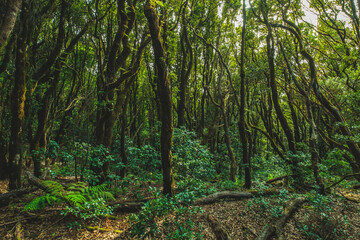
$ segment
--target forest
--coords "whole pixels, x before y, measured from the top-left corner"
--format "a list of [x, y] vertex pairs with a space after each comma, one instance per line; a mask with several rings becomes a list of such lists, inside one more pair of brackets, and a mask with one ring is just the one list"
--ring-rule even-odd
[[360, 239], [360, 0], [0, 0], [0, 239], [221, 239]]

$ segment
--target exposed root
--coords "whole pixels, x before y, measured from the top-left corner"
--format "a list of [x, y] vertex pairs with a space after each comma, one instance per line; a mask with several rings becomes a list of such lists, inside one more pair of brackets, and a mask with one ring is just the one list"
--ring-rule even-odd
[[283, 229], [286, 223], [298, 209], [302, 204], [306, 201], [305, 198], [299, 198], [289, 202], [289, 204], [285, 207], [283, 216], [281, 217], [275, 222], [268, 225], [257, 239], [258, 240], [268, 240], [272, 239], [275, 235], [276, 239], [282, 239], [281, 236], [283, 232]]
[[227, 231], [223, 225], [214, 217], [210, 215], [208, 215], [207, 218], [208, 222], [209, 222], [212, 229], [215, 235], [217, 240], [228, 240], [230, 239]]

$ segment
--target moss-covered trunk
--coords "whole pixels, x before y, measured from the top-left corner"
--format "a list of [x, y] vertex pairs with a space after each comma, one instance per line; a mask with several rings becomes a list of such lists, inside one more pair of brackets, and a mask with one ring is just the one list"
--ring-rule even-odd
[[173, 141], [173, 123], [172, 102], [170, 86], [165, 60], [165, 53], [160, 34], [159, 18], [155, 10], [155, 4], [152, 0], [147, 0], [145, 4], [144, 11], [146, 17], [148, 21], [152, 42], [152, 44], [155, 56], [155, 61], [157, 72], [156, 81], [157, 79], [158, 96], [160, 104], [160, 116], [162, 125], [161, 128], [161, 152], [163, 175], [163, 193], [172, 196], [174, 193], [174, 182], [172, 170], [172, 156], [171, 149]]
[[16, 70], [15, 71], [14, 87], [11, 96], [11, 112], [12, 116], [11, 125], [11, 132], [9, 148], [9, 189], [15, 189], [21, 187], [21, 178], [22, 156], [21, 152], [22, 148], [22, 127], [24, 119], [24, 108], [26, 88], [27, 62], [27, 47], [28, 25], [29, 11], [27, 1], [23, 2], [20, 19], [21, 23], [20, 31], [17, 42], [16, 58], [15, 63]]

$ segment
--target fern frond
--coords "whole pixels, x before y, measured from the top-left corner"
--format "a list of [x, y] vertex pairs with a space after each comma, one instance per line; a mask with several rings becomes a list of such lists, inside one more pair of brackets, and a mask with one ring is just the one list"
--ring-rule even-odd
[[46, 200], [45, 196], [42, 196], [34, 199], [24, 207], [24, 211], [36, 211], [44, 209], [46, 204]]
[[57, 204], [59, 204], [63, 202], [63, 200], [55, 196], [48, 194], [46, 194], [45, 197], [47, 204], [51, 206]]
[[106, 200], [115, 200], [115, 199], [112, 193], [108, 192], [107, 189], [106, 184], [102, 184], [102, 185], [95, 186], [91, 186], [86, 189], [86, 192], [84, 192], [89, 199], [93, 199], [102, 198]]
[[63, 186], [59, 183], [55, 181], [45, 180], [47, 181], [43, 181], [43, 184], [48, 188], [51, 193], [51, 194], [56, 195], [61, 194], [64, 190], [64, 186]]
[[68, 201], [72, 203], [74, 205], [78, 206], [80, 203], [80, 205], [86, 202], [87, 201], [86, 197], [83, 196], [83, 195], [73, 192], [72, 193], [70, 192], [71, 193], [64, 196], [67, 200]]
[[63, 202], [62, 200], [52, 195], [48, 194], [39, 197], [34, 199], [24, 207], [24, 211], [36, 211], [44, 209], [47, 204], [51, 206]]
[[76, 183], [72, 183], [67, 187], [67, 191], [72, 191], [81, 192], [81, 193], [85, 191], [87, 187], [86, 185], [87, 185], [86, 183], [82, 182], [78, 182]]
[[101, 197], [106, 200], [110, 200], [115, 201], [116, 200], [112, 193], [110, 192], [106, 192], [108, 191], [104, 192], [103, 192]]

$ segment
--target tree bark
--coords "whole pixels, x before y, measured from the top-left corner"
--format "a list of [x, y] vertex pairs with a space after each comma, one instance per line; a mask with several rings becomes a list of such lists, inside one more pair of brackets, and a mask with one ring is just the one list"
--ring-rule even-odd
[[241, 79], [240, 90], [240, 108], [239, 112], [240, 116], [239, 127], [239, 132], [241, 140], [242, 148], [242, 155], [245, 173], [245, 183], [244, 187], [247, 189], [251, 189], [251, 165], [249, 153], [248, 148], [248, 144], [246, 124], [245, 117], [245, 102], [246, 98], [245, 94], [245, 79], [246, 75], [244, 67], [245, 63], [244, 59], [245, 57], [245, 44], [246, 22], [246, 4], [245, 0], [243, 0], [243, 20], [242, 33], [241, 44], [240, 67], [240, 75]]
[[172, 102], [170, 84], [168, 77], [168, 73], [165, 61], [165, 53], [160, 34], [159, 18], [155, 10], [155, 3], [151, 0], [147, 0], [144, 7], [144, 12], [148, 21], [152, 42], [152, 44], [155, 56], [155, 63], [157, 71], [156, 82], [157, 80], [158, 95], [160, 106], [160, 116], [162, 125], [161, 128], [161, 152], [163, 176], [163, 193], [173, 197], [174, 194], [174, 180], [172, 170], [172, 156], [171, 149], [173, 141], [173, 123]]
[[16, 22], [17, 15], [21, 5], [22, 1], [23, 0], [0, 0], [0, 6], [2, 6], [0, 12], [0, 52], [1, 52]]
[[23, 2], [20, 19], [21, 24], [20, 31], [17, 42], [17, 47], [15, 65], [15, 81], [13, 90], [11, 96], [11, 111], [12, 115], [11, 126], [11, 132], [9, 148], [9, 189], [21, 188], [21, 179], [22, 157], [22, 130], [24, 118], [24, 108], [26, 88], [27, 62], [27, 39], [28, 35], [29, 13], [29, 7], [26, 0]]

